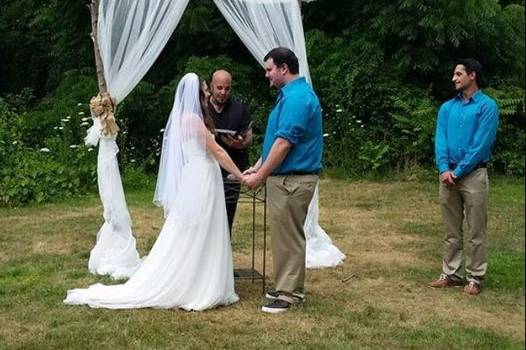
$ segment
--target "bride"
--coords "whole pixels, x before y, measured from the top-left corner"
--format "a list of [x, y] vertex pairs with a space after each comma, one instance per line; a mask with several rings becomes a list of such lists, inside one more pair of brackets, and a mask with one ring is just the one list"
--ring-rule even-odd
[[182, 79], [177, 88], [174, 105], [165, 129], [159, 172], [155, 194], [154, 202], [164, 208], [165, 222], [157, 240], [141, 266], [125, 284], [108, 286], [100, 284], [94, 284], [85, 289], [68, 290], [64, 304], [85, 304], [95, 308], [123, 309], [128, 308], [177, 308], [200, 311], [220, 305], [227, 305], [235, 302], [239, 299], [234, 290], [233, 266], [220, 165], [240, 180], [243, 176], [224, 150], [216, 143], [212, 134], [213, 123], [207, 113], [208, 89], [205, 82], [201, 82], [196, 74], [188, 73]]

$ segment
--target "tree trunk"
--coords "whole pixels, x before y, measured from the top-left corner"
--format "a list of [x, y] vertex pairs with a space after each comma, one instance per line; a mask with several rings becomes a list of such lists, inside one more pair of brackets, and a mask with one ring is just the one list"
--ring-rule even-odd
[[103, 65], [100, 53], [98, 42], [97, 32], [98, 18], [99, 0], [91, 0], [89, 7], [91, 17], [92, 31], [90, 35], [93, 42], [96, 68], [96, 72], [99, 89], [99, 92], [107, 92], [107, 85], [104, 76]]

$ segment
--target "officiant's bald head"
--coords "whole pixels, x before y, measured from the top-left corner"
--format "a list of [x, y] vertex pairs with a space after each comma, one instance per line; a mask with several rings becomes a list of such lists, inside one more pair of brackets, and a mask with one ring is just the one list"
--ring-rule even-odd
[[221, 69], [214, 72], [212, 76], [211, 87], [212, 98], [214, 103], [218, 105], [223, 105], [229, 100], [231, 92], [232, 75], [228, 71]]

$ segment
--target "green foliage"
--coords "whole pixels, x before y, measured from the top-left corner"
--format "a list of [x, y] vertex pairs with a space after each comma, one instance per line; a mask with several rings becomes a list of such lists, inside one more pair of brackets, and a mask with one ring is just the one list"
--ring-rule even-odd
[[[15, 206], [32, 202], [41, 202], [59, 198], [81, 192], [81, 176], [88, 176], [79, 169], [75, 169], [75, 163], [63, 163], [48, 154], [34, 150], [17, 148], [14, 152], [7, 160], [4, 168], [0, 173], [2, 184], [0, 188], [0, 205]], [[92, 179], [95, 174], [91, 173]]]
[[30, 87], [35, 91], [37, 96], [42, 97], [48, 91], [56, 87], [65, 72], [74, 68], [93, 70], [93, 61], [92, 44], [89, 38], [91, 27], [89, 13], [86, 7], [89, 1], [35, 0], [3, 0], [0, 6], [0, 30], [2, 38], [0, 42], [0, 92], [17, 92], [26, 87]]
[[411, 168], [419, 163], [430, 164], [433, 157], [433, 139], [436, 110], [436, 105], [429, 88], [425, 89], [409, 84], [404, 84], [397, 79], [395, 71], [385, 72], [384, 67], [384, 56], [379, 46], [364, 40], [360, 40], [348, 43], [342, 38], [330, 38], [320, 31], [307, 32], [307, 43], [312, 69], [313, 83], [321, 98], [324, 111], [324, 124], [326, 145], [325, 160], [328, 167], [343, 167], [348, 175], [362, 175]]
[[493, 164], [496, 170], [507, 175], [524, 175], [525, 163], [524, 149], [525, 145], [526, 118], [525, 107], [525, 90], [514, 86], [505, 85], [501, 87], [487, 89], [486, 92], [494, 98], [499, 106], [500, 112], [500, 117], [496, 143], [494, 151]]
[[[439, 0], [351, 1], [325, 0], [302, 4], [308, 58], [313, 84], [323, 106], [325, 151], [324, 160], [325, 169], [346, 176], [372, 176], [434, 169], [433, 137], [438, 106], [454, 94], [450, 81], [452, 69], [457, 59], [472, 56], [480, 60], [485, 69], [488, 92], [499, 104], [501, 117], [493, 159], [493, 170], [509, 175], [524, 175], [524, 46], [524, 3], [517, 1], [472, 0], [458, 2]], [[18, 148], [31, 153], [43, 148], [52, 148], [53, 158], [47, 155], [27, 156], [28, 162], [52, 160], [61, 165], [70, 163], [71, 145], [82, 146], [88, 109], [86, 103], [98, 91], [95, 79], [89, 18], [84, 2], [25, 0], [4, 0], [0, 6], [0, 96], [4, 97], [4, 113], [12, 113], [8, 127], [3, 124], [0, 132], [3, 151], [15, 164], [17, 155], [24, 160]], [[269, 89], [263, 71], [230, 27], [211, 0], [194, 0], [189, 3], [177, 28], [159, 57], [143, 80], [118, 107], [116, 116], [121, 130], [118, 139], [120, 164], [124, 167], [156, 174], [162, 133], [171, 109], [177, 83], [184, 73], [193, 71], [209, 81], [214, 69], [225, 68], [233, 73], [233, 96], [248, 105], [253, 118], [254, 144], [250, 149], [252, 161], [257, 159], [275, 91]], [[93, 187], [92, 178], [88, 175], [81, 178], [80, 187]]]
[[[93, 148], [88, 148], [82, 144], [82, 139], [88, 126], [87, 108], [85, 104], [74, 102], [66, 97], [65, 90], [51, 109], [45, 108], [40, 111], [19, 113], [4, 100], [0, 98], [0, 165], [0, 206], [15, 206], [32, 202], [41, 202], [61, 198], [72, 194], [85, 192], [94, 188], [96, 181], [96, 172], [95, 153]], [[68, 100], [72, 104], [66, 106]], [[12, 97], [16, 102], [18, 97]], [[51, 100], [45, 100], [46, 105]]]
[[[502, 95], [496, 98], [502, 110], [501, 122], [494, 155], [494, 168], [508, 174], [520, 175], [524, 173], [523, 149], [524, 145], [524, 26], [524, 6], [510, 4], [504, 8], [492, 1], [475, 1], [459, 2], [437, 1], [431, 2], [408, 0], [392, 2], [353, 2], [353, 7], [362, 9], [361, 15], [349, 22], [347, 30], [331, 35], [316, 29], [306, 32], [306, 41], [314, 87], [320, 96], [324, 108], [325, 148], [326, 167], [340, 167], [349, 176], [405, 170], [422, 165], [433, 167], [433, 139], [438, 106], [454, 94], [450, 84], [451, 69], [458, 58], [472, 55], [481, 60], [486, 69], [488, 81], [494, 90], [503, 90]], [[329, 3], [318, 2], [314, 7], [328, 11]]]

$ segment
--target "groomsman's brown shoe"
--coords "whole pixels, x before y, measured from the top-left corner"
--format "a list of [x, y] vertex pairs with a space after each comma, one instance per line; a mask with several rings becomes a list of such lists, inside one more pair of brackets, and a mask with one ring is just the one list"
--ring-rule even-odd
[[465, 284], [462, 280], [453, 278], [443, 273], [442, 273], [437, 280], [431, 281], [428, 285], [429, 287], [434, 288], [442, 288], [456, 286], [461, 286]]
[[480, 294], [481, 288], [480, 284], [477, 283], [473, 281], [470, 281], [464, 288], [463, 290], [466, 294], [475, 296], [479, 294]]

